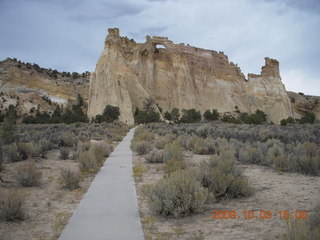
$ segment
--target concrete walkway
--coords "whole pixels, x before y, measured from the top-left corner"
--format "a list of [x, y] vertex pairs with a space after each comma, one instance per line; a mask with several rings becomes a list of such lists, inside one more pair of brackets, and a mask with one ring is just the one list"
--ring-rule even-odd
[[91, 184], [87, 192], [59, 238], [61, 240], [143, 240], [144, 236], [140, 219], [138, 208], [136, 192], [132, 175], [132, 152], [130, 149], [130, 143], [135, 129], [131, 129], [127, 135], [105, 162], [103, 166]]

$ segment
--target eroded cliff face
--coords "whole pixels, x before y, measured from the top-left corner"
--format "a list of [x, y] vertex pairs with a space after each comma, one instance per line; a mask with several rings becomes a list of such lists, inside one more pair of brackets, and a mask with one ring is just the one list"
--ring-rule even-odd
[[0, 114], [5, 113], [10, 105], [14, 105], [19, 118], [25, 115], [35, 114], [36, 111], [52, 113], [58, 105], [63, 108], [76, 102], [78, 94], [80, 94], [86, 103], [88, 100], [89, 76], [79, 77], [75, 79], [71, 77], [63, 76], [58, 72], [56, 78], [45, 73], [49, 69], [43, 69], [38, 71], [33, 67], [22, 64], [16, 60], [9, 58], [3, 61], [0, 61]]
[[164, 111], [169, 111], [173, 108], [184, 109], [194, 108], [203, 112], [208, 109], [216, 108], [220, 113], [234, 112], [236, 106], [242, 112], [252, 113], [257, 109], [265, 111], [268, 116], [268, 120], [277, 123], [293, 114], [289, 99], [279, 73], [279, 64], [277, 60], [267, 58], [260, 75], [249, 74], [247, 80], [236, 64], [229, 62], [228, 57], [222, 52], [201, 49], [183, 44], [175, 44], [167, 38], [147, 36], [146, 43], [137, 43], [125, 37], [120, 37], [118, 29], [110, 29], [105, 41], [105, 47], [98, 61], [95, 72], [91, 76], [90, 82], [88, 114], [90, 118], [101, 113], [107, 104], [119, 106], [121, 113], [120, 120], [129, 123], [133, 123], [133, 113], [136, 107], [142, 108], [143, 100], [147, 97], [152, 97]]

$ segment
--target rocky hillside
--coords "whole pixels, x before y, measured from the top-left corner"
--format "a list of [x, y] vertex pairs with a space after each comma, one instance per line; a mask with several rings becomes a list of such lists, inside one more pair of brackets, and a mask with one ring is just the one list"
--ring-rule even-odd
[[86, 102], [88, 101], [88, 94], [90, 73], [86, 72], [81, 74], [77, 73], [60, 72], [56, 70], [41, 68], [38, 64], [24, 63], [15, 59], [8, 58], [5, 60], [0, 62], [0, 113], [4, 113], [8, 109], [10, 105], [13, 105], [18, 114], [18, 121], [24, 115], [30, 115], [35, 114], [36, 111], [52, 113], [57, 106], [66, 107], [73, 104], [77, 99], [79, 93]]
[[300, 92], [301, 93], [296, 93], [288, 91], [288, 95], [289, 97], [294, 110], [294, 116], [295, 118], [299, 118], [304, 115], [308, 112], [314, 112], [316, 117], [316, 119], [320, 119], [320, 97], [318, 96], [312, 96], [306, 95]]
[[109, 29], [109, 34], [106, 38], [105, 47], [97, 63], [95, 72], [91, 75], [88, 112], [89, 118], [101, 113], [107, 104], [119, 106], [121, 113], [120, 120], [129, 123], [133, 122], [133, 113], [137, 107], [141, 109], [145, 98], [152, 97], [163, 111], [169, 111], [173, 108], [184, 109], [194, 108], [203, 112], [208, 109], [216, 108], [220, 113], [232, 113], [238, 111], [252, 113], [259, 109], [266, 113], [269, 121], [279, 123], [281, 119], [294, 115], [292, 106], [280, 76], [278, 60], [267, 58], [260, 74], [249, 74], [247, 79], [237, 65], [229, 61], [227, 56], [222, 52], [201, 49], [183, 44], [175, 44], [167, 38], [146, 36], [146, 43], [137, 43], [119, 35], [119, 29]]

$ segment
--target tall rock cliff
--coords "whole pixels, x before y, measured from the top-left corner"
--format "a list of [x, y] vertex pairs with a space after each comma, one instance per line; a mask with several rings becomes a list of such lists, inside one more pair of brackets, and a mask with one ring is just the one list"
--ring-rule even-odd
[[293, 115], [292, 108], [285, 88], [281, 81], [278, 60], [267, 58], [260, 75], [249, 74], [247, 79], [236, 64], [229, 62], [228, 57], [222, 52], [201, 49], [183, 44], [175, 44], [167, 38], [146, 36], [146, 43], [137, 43], [119, 35], [119, 29], [110, 29], [105, 41], [105, 47], [97, 63], [95, 72], [91, 76], [90, 82], [88, 114], [90, 118], [101, 113], [107, 104], [119, 106], [121, 111], [120, 120], [129, 123], [133, 123], [133, 113], [136, 107], [142, 108], [143, 100], [147, 97], [152, 97], [164, 111], [169, 111], [173, 108], [184, 109], [194, 108], [203, 112], [208, 109], [216, 108], [220, 112], [235, 112], [235, 107], [242, 112], [253, 113], [257, 108], [267, 113], [268, 120], [277, 123], [282, 119]]

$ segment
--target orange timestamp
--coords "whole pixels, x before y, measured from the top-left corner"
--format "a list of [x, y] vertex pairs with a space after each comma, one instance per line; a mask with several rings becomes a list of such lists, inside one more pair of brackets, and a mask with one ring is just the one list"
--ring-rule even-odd
[[258, 210], [256, 211], [252, 210], [239, 212], [235, 211], [230, 211], [226, 210], [228, 211], [212, 211], [213, 215], [211, 218], [214, 219], [271, 219], [275, 218], [286, 219], [304, 219], [308, 218], [308, 212], [304, 210], [300, 210], [292, 211], [287, 210], [279, 211], [275, 212], [270, 210]]

